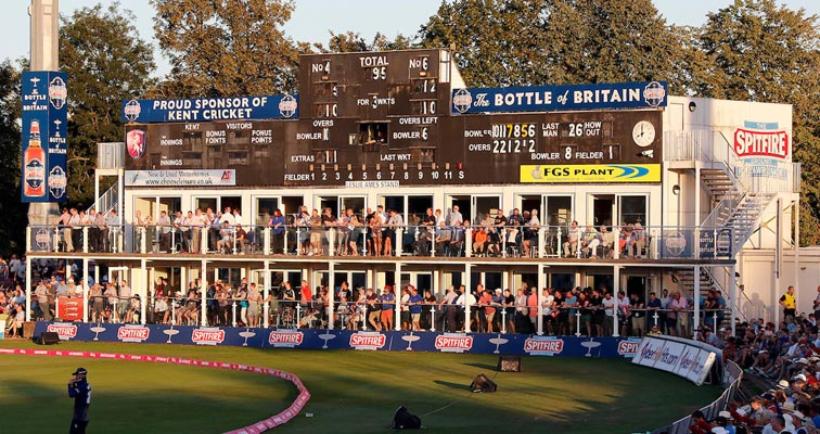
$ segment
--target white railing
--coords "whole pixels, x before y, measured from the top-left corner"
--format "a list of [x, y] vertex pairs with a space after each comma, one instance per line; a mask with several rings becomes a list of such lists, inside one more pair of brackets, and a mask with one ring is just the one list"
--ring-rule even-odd
[[124, 167], [125, 157], [125, 143], [121, 142], [102, 142], [97, 144], [97, 169], [120, 169]]

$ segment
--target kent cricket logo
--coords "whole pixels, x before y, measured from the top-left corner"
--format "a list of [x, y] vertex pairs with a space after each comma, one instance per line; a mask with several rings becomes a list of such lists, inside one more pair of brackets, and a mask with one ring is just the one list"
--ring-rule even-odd
[[296, 112], [298, 108], [298, 104], [295, 98], [289, 94], [285, 94], [280, 101], [278, 105], [279, 110], [281, 115], [285, 118], [291, 118]]

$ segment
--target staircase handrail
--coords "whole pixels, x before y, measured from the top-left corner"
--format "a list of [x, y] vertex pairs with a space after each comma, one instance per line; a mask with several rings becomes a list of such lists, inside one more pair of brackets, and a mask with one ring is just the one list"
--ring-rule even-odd
[[105, 214], [109, 212], [113, 209], [117, 209], [119, 204], [118, 197], [118, 185], [114, 184], [95, 200], [95, 201], [86, 211], [87, 214], [91, 209], [95, 209], [99, 212]]
[[[722, 294], [728, 295], [720, 282], [714, 274], [711, 267], [702, 267], [702, 268], [711, 280], [718, 291]], [[743, 320], [747, 320], [745, 313], [740, 308], [742, 305], [736, 302], [740, 300], [737, 296], [735, 302], [737, 307], [736, 311]], [[747, 303], [752, 303], [752, 302], [748, 295], [743, 291], [738, 290], [734, 292], [737, 294], [739, 293], [745, 299]]]

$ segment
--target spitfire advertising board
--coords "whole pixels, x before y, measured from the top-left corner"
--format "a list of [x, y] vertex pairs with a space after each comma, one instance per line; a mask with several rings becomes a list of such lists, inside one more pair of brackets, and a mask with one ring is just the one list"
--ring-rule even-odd
[[329, 330], [321, 329], [276, 329], [254, 328], [177, 326], [152, 324], [146, 325], [102, 324], [74, 322], [40, 322], [35, 325], [35, 336], [44, 331], [56, 332], [62, 341], [89, 341], [248, 347], [272, 350], [282, 348], [301, 350], [343, 350], [459, 353], [543, 357], [583, 357], [631, 359], [637, 355], [640, 343], [635, 338], [555, 336], [543, 336], [509, 333], [448, 333], [434, 332]]
[[24, 71], [22, 75], [22, 170], [21, 201], [26, 202], [60, 202], [66, 200], [67, 168], [67, 73], [52, 71]]
[[644, 109], [661, 108], [667, 106], [668, 86], [665, 81], [611, 83], [572, 85], [530, 86], [494, 88], [471, 88], [454, 90], [452, 96], [452, 114], [496, 113], [513, 112], [545, 112], [591, 110]]

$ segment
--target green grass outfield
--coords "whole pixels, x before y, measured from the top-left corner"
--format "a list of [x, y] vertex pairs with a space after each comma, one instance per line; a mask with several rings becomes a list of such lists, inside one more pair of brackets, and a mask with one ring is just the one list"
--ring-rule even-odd
[[[678, 419], [720, 395], [719, 387], [698, 386], [670, 374], [631, 365], [627, 360], [536, 357], [523, 358], [523, 373], [495, 373], [495, 356], [424, 353], [337, 351], [273, 350], [232, 347], [207, 347], [73, 342], [47, 348], [174, 356], [243, 363], [282, 369], [298, 374], [313, 395], [304, 413], [277, 431], [284, 433], [388, 433], [393, 410], [402, 403], [422, 418], [426, 432], [457, 433], [625, 433], [646, 431]], [[255, 374], [140, 362], [0, 355], [0, 406], [3, 416], [2, 433], [66, 433], [71, 415], [71, 401], [65, 393], [70, 373], [78, 366], [87, 367], [93, 390], [89, 433], [211, 433], [244, 426], [280, 411], [293, 400], [297, 392], [288, 382]], [[496, 394], [473, 394], [466, 389], [473, 376], [484, 371], [500, 386]], [[0, 347], [36, 347], [24, 341], [0, 341]]]

